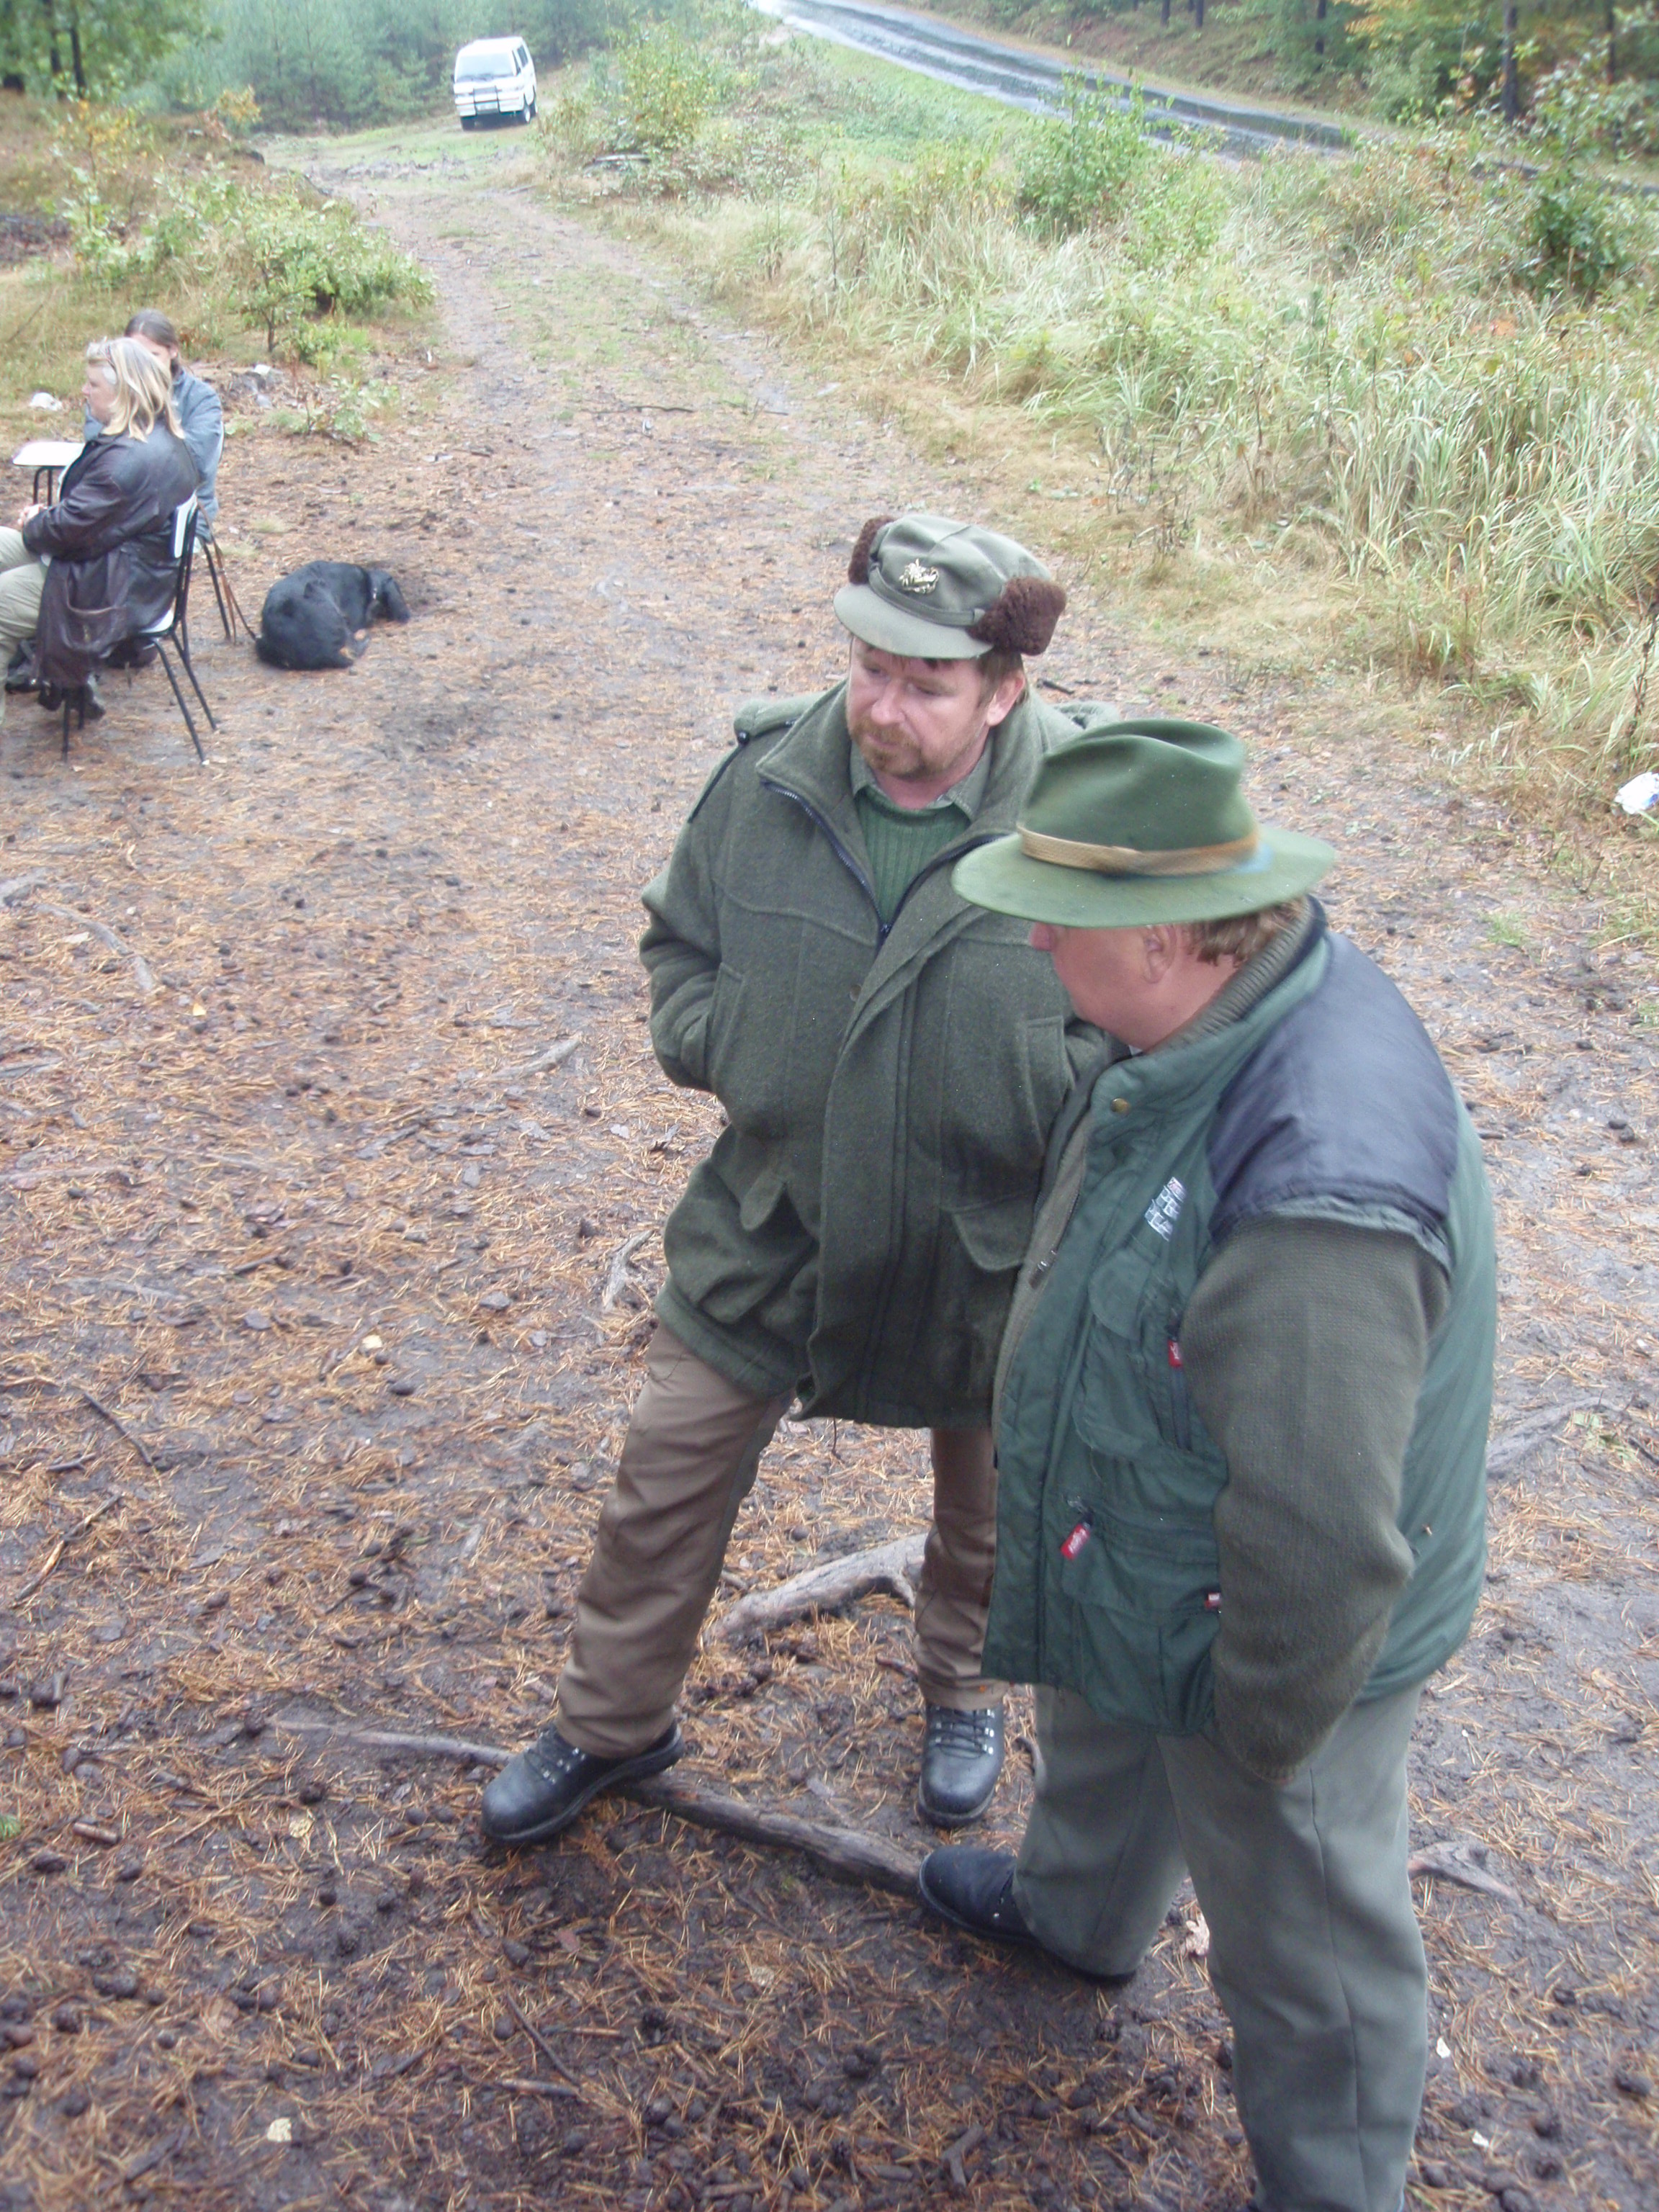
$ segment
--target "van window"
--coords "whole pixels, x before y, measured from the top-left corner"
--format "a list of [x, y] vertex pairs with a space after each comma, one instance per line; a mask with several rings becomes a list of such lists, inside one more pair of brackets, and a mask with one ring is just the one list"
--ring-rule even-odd
[[526, 49], [521, 44], [516, 50], [516, 60], [518, 68], [521, 70], [530, 67], [530, 58]]
[[457, 82], [488, 82], [512, 71], [507, 57], [498, 49], [493, 52], [486, 51], [463, 52], [457, 58], [455, 76]]

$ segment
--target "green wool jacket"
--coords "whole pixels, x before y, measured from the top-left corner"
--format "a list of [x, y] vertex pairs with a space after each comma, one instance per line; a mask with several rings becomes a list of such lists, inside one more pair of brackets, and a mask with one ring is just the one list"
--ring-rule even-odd
[[658, 1305], [661, 1321], [699, 1357], [739, 1387], [766, 1396], [799, 1391], [804, 1413], [897, 1426], [965, 1426], [988, 1424], [996, 1352], [1030, 1227], [1048, 1131], [1077, 1074], [1103, 1051], [1099, 1033], [1076, 1020], [1046, 958], [1030, 949], [1025, 926], [967, 904], [951, 887], [952, 863], [974, 845], [1009, 831], [1042, 753], [1107, 718], [1092, 706], [1060, 713], [1028, 696], [991, 735], [991, 764], [969, 825], [918, 873], [888, 924], [878, 915], [851, 781], [844, 684], [813, 699], [765, 702], [738, 715], [737, 747], [714, 772], [682, 831], [667, 868], [643, 893], [652, 920], [640, 947], [651, 980], [653, 1046], [671, 1080], [716, 1096], [730, 1124], [692, 1176], [663, 1234], [669, 1276]]
[[1440, 1666], [1464, 1636], [1482, 1586], [1486, 1448], [1495, 1333], [1495, 1259], [1490, 1203], [1476, 1135], [1425, 1034], [1391, 984], [1347, 941], [1328, 936], [1317, 910], [1296, 944], [1258, 956], [1271, 983], [1253, 997], [1252, 963], [1228, 988], [1234, 1005], [1152, 1054], [1115, 1060], [1067, 1112], [1060, 1162], [1020, 1285], [998, 1390], [999, 1558], [983, 1663], [988, 1674], [1069, 1687], [1108, 1721], [1179, 1736], [1212, 1729], [1251, 1771], [1280, 1781], [1313, 1752], [1350, 1704], [1414, 1686]]

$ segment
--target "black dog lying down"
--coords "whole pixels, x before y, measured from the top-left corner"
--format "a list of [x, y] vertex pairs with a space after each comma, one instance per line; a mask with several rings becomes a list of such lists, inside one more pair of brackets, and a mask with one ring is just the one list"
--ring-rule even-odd
[[256, 652], [265, 663], [294, 671], [349, 666], [366, 646], [368, 628], [377, 614], [401, 623], [410, 620], [409, 610], [393, 578], [386, 571], [341, 562], [320, 561], [309, 562], [273, 585], [264, 603]]

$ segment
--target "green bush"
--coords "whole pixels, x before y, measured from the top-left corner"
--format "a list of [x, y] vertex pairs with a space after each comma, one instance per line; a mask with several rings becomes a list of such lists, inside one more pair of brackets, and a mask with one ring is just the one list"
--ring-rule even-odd
[[364, 319], [394, 306], [424, 306], [431, 297], [430, 282], [416, 263], [362, 224], [351, 210], [340, 203], [317, 204], [296, 186], [252, 187], [216, 168], [194, 175], [163, 172], [156, 179], [157, 205], [142, 225], [132, 226], [106, 201], [91, 175], [82, 175], [65, 207], [76, 260], [84, 272], [112, 288], [175, 270], [219, 280], [246, 321], [264, 331], [271, 353], [284, 345], [301, 360], [325, 363], [337, 351], [340, 322]]
[[1060, 112], [1043, 118], [1032, 135], [1019, 177], [1018, 198], [1021, 208], [1043, 233], [1058, 237], [1115, 218], [1131, 184], [1154, 150], [1146, 135], [1144, 100], [1137, 88], [1126, 107], [1111, 92], [1092, 88], [1081, 73], [1068, 72], [1063, 82]]
[[1524, 223], [1516, 263], [1516, 275], [1534, 292], [1568, 289], [1590, 296], [1634, 274], [1641, 264], [1644, 239], [1628, 207], [1591, 174], [1563, 159], [1543, 172], [1528, 186], [1524, 204]]

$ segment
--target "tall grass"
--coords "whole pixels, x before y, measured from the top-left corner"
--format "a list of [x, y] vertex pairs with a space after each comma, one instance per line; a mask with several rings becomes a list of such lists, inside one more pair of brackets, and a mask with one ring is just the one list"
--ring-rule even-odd
[[[1370, 147], [1341, 165], [1292, 152], [1235, 170], [1184, 148], [1095, 162], [1110, 187], [1067, 216], [1062, 202], [1088, 161], [1054, 165], [1054, 125], [964, 126], [893, 161], [837, 139], [834, 76], [794, 56], [751, 67], [738, 97], [775, 114], [781, 75], [793, 70], [817, 130], [804, 129], [794, 161], [764, 182], [682, 162], [649, 219], [713, 287], [827, 345], [957, 380], [969, 397], [1019, 408], [1093, 475], [1102, 544], [1151, 539], [1161, 561], [1231, 561], [1243, 581], [1270, 572], [1305, 604], [1311, 586], [1346, 647], [1493, 704], [1504, 718], [1509, 766], [1601, 811], [1614, 779], [1659, 760], [1659, 744], [1628, 714], [1647, 605], [1659, 568], [1659, 327], [1653, 313], [1659, 236], [1642, 203], [1613, 205], [1564, 172], [1533, 180], [1485, 173], [1468, 137]], [[1572, 236], [1591, 228], [1607, 251], [1589, 270], [1558, 249], [1563, 195], [1586, 194]], [[564, 190], [583, 188], [554, 141], [548, 155]]]

